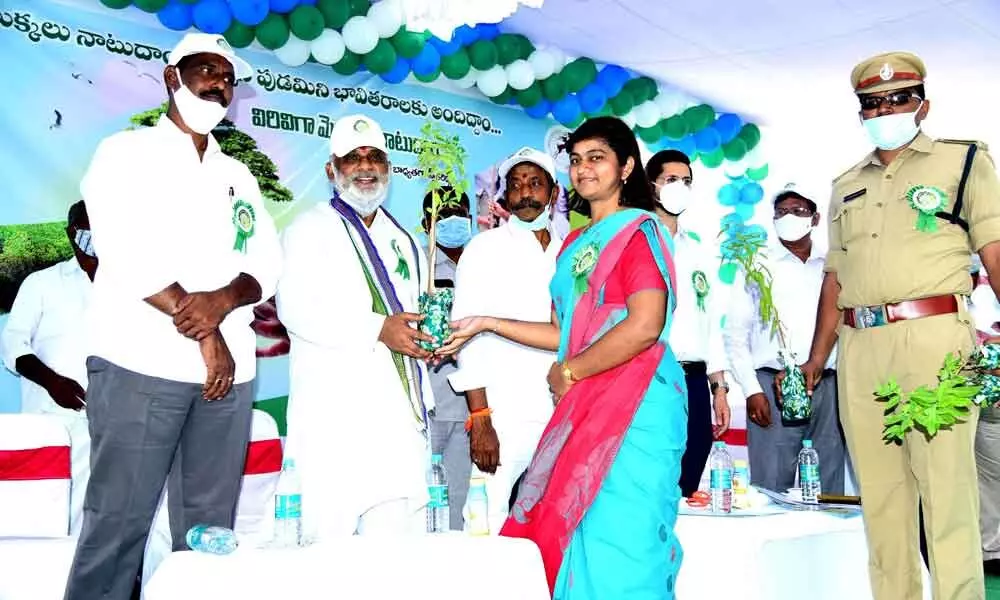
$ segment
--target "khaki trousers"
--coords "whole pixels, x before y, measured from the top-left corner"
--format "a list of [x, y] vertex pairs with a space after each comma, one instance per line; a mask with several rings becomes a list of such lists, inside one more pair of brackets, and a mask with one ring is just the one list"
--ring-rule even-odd
[[893, 377], [906, 393], [922, 385], [936, 385], [936, 377], [947, 352], [960, 352], [966, 357], [974, 346], [974, 332], [964, 308], [961, 313], [899, 322], [865, 330], [840, 327], [838, 374], [841, 420], [861, 492], [869, 554], [870, 579], [875, 600], [919, 600], [922, 596], [917, 510], [921, 500], [926, 527], [934, 600], [985, 600], [979, 525], [979, 504], [974, 446], [978, 412], [975, 408], [966, 421], [929, 439], [921, 432], [911, 431], [902, 444], [888, 444], [882, 440], [884, 404], [875, 400], [873, 391]]

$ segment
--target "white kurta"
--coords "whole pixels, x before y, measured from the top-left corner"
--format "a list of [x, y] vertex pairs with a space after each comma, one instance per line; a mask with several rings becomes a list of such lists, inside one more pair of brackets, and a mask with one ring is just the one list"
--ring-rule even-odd
[[[372, 296], [350, 235], [339, 214], [326, 202], [299, 216], [282, 234], [286, 261], [277, 296], [278, 316], [290, 333], [290, 394], [287, 419], [286, 456], [294, 459], [302, 481], [304, 535], [315, 538], [352, 534], [360, 514], [379, 502], [404, 496], [424, 503], [427, 493], [424, 474], [429, 459], [425, 434], [415, 417], [388, 348], [377, 340], [385, 317], [372, 312]], [[427, 260], [418, 246], [415, 256], [410, 235], [396, 227], [380, 209], [369, 231], [405, 312], [417, 312], [418, 299], [427, 277]], [[419, 379], [428, 411], [433, 403], [426, 366], [419, 362], [419, 375], [407, 372], [414, 383]], [[398, 261], [393, 242], [409, 265], [410, 279], [396, 272]], [[360, 238], [357, 247], [364, 253]]]

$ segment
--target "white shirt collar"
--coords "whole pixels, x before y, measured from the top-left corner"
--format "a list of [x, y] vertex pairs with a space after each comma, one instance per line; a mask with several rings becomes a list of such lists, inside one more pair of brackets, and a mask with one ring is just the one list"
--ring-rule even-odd
[[[535, 232], [530, 231], [514, 224], [512, 220], [508, 219], [504, 225], [509, 235], [516, 239], [528, 240], [529, 239], [537, 243], [537, 239], [534, 235]], [[555, 243], [561, 245], [563, 239], [556, 231], [551, 221], [546, 228], [550, 235], [551, 240], [549, 244]]]
[[[184, 132], [165, 114], [161, 116], [156, 125], [156, 130], [167, 140], [178, 145], [184, 144], [190, 151], [195, 151], [190, 135]], [[213, 134], [207, 136], [208, 141], [206, 149], [204, 154], [203, 161], [213, 155], [221, 152], [221, 149]]]
[[[775, 241], [769, 244], [768, 255], [775, 260], [786, 260], [791, 259], [801, 262], [799, 258], [790, 252], [779, 240], [775, 239]], [[814, 239], [813, 241], [810, 254], [806, 262], [811, 263], [817, 261], [824, 261], [826, 253]]]

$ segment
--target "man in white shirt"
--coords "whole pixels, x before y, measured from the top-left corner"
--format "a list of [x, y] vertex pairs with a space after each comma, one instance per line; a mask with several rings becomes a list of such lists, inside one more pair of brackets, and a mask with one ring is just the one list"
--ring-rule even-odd
[[[549, 287], [563, 239], [554, 231], [549, 220], [557, 192], [554, 162], [549, 155], [531, 148], [523, 148], [501, 164], [499, 172], [504, 190], [504, 203], [511, 216], [507, 223], [476, 235], [465, 249], [457, 270], [453, 319], [476, 315], [485, 315], [529, 321], [547, 321], [551, 319], [552, 304]], [[494, 474], [487, 481], [490, 529], [497, 533], [507, 516], [512, 487], [519, 476], [527, 467], [553, 410], [552, 397], [548, 387], [547, 375], [555, 359], [554, 353], [528, 348], [491, 334], [484, 334], [469, 342], [458, 356], [459, 370], [449, 377], [454, 389], [465, 392], [468, 399], [471, 458], [482, 472]]]
[[232, 527], [250, 433], [256, 338], [250, 327], [253, 304], [272, 295], [281, 264], [277, 234], [261, 198], [256, 179], [244, 165], [223, 154], [210, 132], [226, 115], [237, 80], [253, 75], [250, 65], [239, 59], [221, 35], [187, 34], [173, 50], [163, 75], [169, 96], [169, 110], [154, 127], [118, 133], [101, 141], [81, 185], [92, 225], [94, 250], [101, 257], [89, 310], [90, 331], [87, 406], [92, 441], [91, 476], [85, 497], [83, 526], [67, 587], [65, 600], [127, 600], [132, 593], [151, 522], [169, 471], [169, 511], [174, 550], [186, 549], [185, 534], [192, 525], [203, 523]]
[[[689, 498], [698, 489], [714, 440], [728, 430], [730, 419], [725, 372], [728, 367], [722, 335], [722, 322], [727, 306], [728, 294], [716, 277], [718, 260], [710, 246], [702, 243], [700, 236], [682, 227], [679, 217], [687, 210], [692, 200], [693, 175], [688, 155], [676, 150], [665, 150], [654, 155], [646, 165], [647, 176], [654, 184], [659, 202], [656, 213], [661, 222], [668, 230], [674, 242], [674, 260], [677, 273], [677, 306], [669, 343], [685, 373], [688, 395], [688, 429], [687, 446], [683, 457], [680, 484], [682, 495]], [[716, 424], [713, 428], [713, 410]]]
[[[805, 439], [811, 439], [820, 457], [821, 486], [825, 493], [843, 494], [845, 475], [845, 448], [838, 413], [835, 356], [831, 355], [822, 382], [814, 390], [811, 402], [812, 416], [806, 425], [785, 425], [781, 419], [781, 409], [776, 400], [775, 379], [781, 368], [777, 338], [759, 318], [759, 291], [754, 287], [748, 287], [741, 278], [734, 284], [735, 292], [725, 334], [726, 345], [734, 376], [747, 396], [748, 444], [751, 484], [781, 492], [794, 486], [799, 452]], [[818, 300], [823, 277], [824, 255], [812, 240], [811, 231], [820, 222], [815, 200], [818, 194], [790, 184], [774, 197], [774, 228], [781, 243], [770, 245], [763, 262], [773, 277], [772, 296], [775, 308], [785, 326], [789, 349], [797, 361], [808, 357], [815, 327]]]
[[[326, 172], [335, 190], [333, 198], [299, 215], [282, 234], [286, 264], [277, 294], [278, 315], [290, 334], [290, 390], [286, 454], [295, 460], [301, 479], [303, 502], [303, 528], [306, 536], [319, 539], [353, 534], [367, 509], [398, 498], [409, 498], [413, 507], [426, 502], [427, 414], [434, 403], [425, 361], [430, 355], [417, 344], [432, 339], [418, 330], [418, 297], [427, 287], [428, 270], [425, 256], [416, 239], [381, 206], [389, 194], [391, 168], [382, 129], [374, 120], [362, 115], [341, 116], [333, 128]], [[364, 516], [369, 524], [385, 512], [377, 509]]]
[[81, 527], [84, 494], [90, 473], [89, 462], [90, 440], [85, 412], [87, 388], [85, 314], [90, 299], [92, 283], [98, 264], [91, 242], [90, 224], [83, 201], [78, 201], [69, 208], [66, 231], [75, 257], [29, 275], [20, 286], [0, 339], [0, 350], [5, 367], [21, 376], [22, 412], [56, 416], [63, 420], [71, 436], [71, 480], [70, 535], [78, 535]]

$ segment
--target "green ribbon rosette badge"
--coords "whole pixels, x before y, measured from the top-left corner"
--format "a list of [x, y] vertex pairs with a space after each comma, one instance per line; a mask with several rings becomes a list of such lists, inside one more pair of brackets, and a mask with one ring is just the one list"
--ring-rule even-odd
[[255, 213], [253, 207], [248, 203], [241, 199], [236, 202], [233, 206], [233, 221], [236, 231], [236, 237], [233, 249], [242, 253], [246, 253], [246, 247], [248, 239], [253, 235], [255, 227]]
[[410, 271], [409, 266], [396, 240], [394, 238], [391, 243], [391, 247], [395, 254], [398, 261], [395, 271], [403, 280], [408, 281], [410, 280]]
[[588, 290], [588, 278], [590, 274], [596, 266], [598, 259], [600, 248], [596, 242], [592, 242], [577, 251], [573, 258], [572, 269], [572, 274], [574, 278], [574, 291], [577, 296], [581, 296]]
[[936, 187], [930, 186], [918, 185], [909, 189], [906, 195], [910, 206], [918, 212], [918, 217], [916, 225], [917, 230], [924, 232], [937, 232], [937, 213], [943, 210], [947, 203], [947, 196], [944, 191]]
[[705, 300], [709, 294], [710, 288], [707, 277], [703, 271], [695, 271], [692, 275], [692, 280], [693, 286], [696, 296], [698, 309], [703, 312], [705, 311]]

